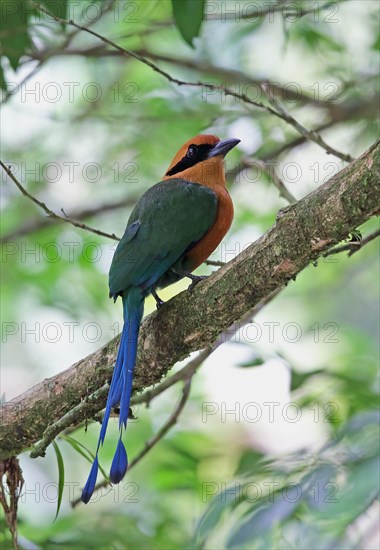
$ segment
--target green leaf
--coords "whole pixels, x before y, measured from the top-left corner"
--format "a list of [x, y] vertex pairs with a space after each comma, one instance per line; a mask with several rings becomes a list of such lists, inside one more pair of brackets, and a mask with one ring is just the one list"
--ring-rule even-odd
[[218, 493], [212, 500], [205, 513], [201, 516], [196, 532], [196, 539], [198, 542], [203, 541], [212, 530], [216, 527], [225, 511], [232, 507], [236, 500], [236, 494], [229, 488], [226, 489]]
[[334, 504], [334, 522], [331, 521], [331, 506], [323, 506], [315, 515], [316, 522], [330, 522], [330, 529], [337, 534], [343, 534], [345, 528], [368, 509], [372, 502], [378, 498], [380, 490], [378, 473], [380, 465], [379, 456], [374, 457], [356, 464], [347, 472], [345, 480], [335, 486], [340, 490], [333, 497], [337, 500]]
[[[75, 451], [85, 458], [91, 465], [95, 458], [95, 454], [93, 453], [83, 444], [71, 437], [66, 435], [61, 435], [60, 437], [69, 443]], [[108, 476], [104, 469], [99, 465], [99, 469], [106, 480]]]
[[239, 459], [239, 462], [236, 468], [236, 473], [235, 471], [236, 476], [249, 475], [254, 471], [258, 470], [261, 460], [262, 462], [263, 457], [262, 453], [255, 451], [251, 449], [244, 449]]
[[28, 12], [25, 0], [9, 0], [2, 5], [1, 16], [1, 27], [0, 40], [3, 55], [8, 58], [12, 68], [15, 70], [18, 68], [20, 58], [24, 55], [30, 44], [30, 39], [27, 30], [27, 16]]
[[205, 0], [172, 0], [173, 14], [177, 28], [185, 41], [193, 48], [193, 39], [197, 37], [199, 34], [202, 23], [205, 3]]
[[376, 38], [371, 47], [371, 49], [375, 50], [376, 51], [380, 51], [380, 33], [379, 33]]
[[347, 240], [349, 242], [361, 242], [362, 238], [363, 238], [361, 233], [360, 230], [356, 229], [350, 232], [349, 237]]
[[298, 487], [297, 486], [288, 490], [288, 501], [281, 496], [275, 500], [271, 505], [259, 507], [258, 511], [255, 507], [253, 514], [245, 522], [241, 523], [229, 538], [227, 544], [227, 548], [239, 548], [244, 544], [251, 541], [255, 538], [263, 535], [288, 518], [299, 505], [299, 501], [297, 498]]
[[52, 443], [56, 455], [57, 461], [59, 478], [58, 481], [58, 492], [57, 509], [54, 521], [57, 519], [61, 505], [63, 493], [64, 485], [64, 464], [62, 454], [57, 444], [54, 440]]
[[307, 381], [311, 378], [320, 374], [324, 374], [324, 369], [317, 369], [312, 371], [306, 372], [299, 372], [293, 369], [292, 368], [291, 375], [291, 391], [294, 391], [300, 387]]
[[319, 49], [320, 52], [323, 49], [330, 52], [342, 52], [344, 48], [341, 43], [336, 40], [332, 35], [328, 34], [328, 29], [302, 20], [302, 24], [298, 25], [294, 25], [289, 30], [291, 37], [301, 41], [308, 49], [313, 50]]

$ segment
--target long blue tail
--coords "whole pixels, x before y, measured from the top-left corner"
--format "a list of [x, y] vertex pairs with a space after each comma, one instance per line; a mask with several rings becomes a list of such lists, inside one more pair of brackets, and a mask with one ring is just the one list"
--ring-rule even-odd
[[112, 407], [120, 406], [119, 425], [120, 436], [111, 467], [110, 474], [111, 483], [119, 483], [124, 476], [128, 466], [128, 457], [122, 439], [123, 427], [126, 428], [128, 418], [133, 378], [133, 373], [136, 360], [138, 334], [143, 314], [144, 296], [143, 291], [137, 287], [131, 287], [122, 297], [123, 305], [124, 323], [114, 370], [106, 405], [105, 412], [96, 451], [96, 455], [85, 486], [82, 492], [81, 501], [88, 503], [93, 493], [98, 473], [98, 451], [104, 440]]

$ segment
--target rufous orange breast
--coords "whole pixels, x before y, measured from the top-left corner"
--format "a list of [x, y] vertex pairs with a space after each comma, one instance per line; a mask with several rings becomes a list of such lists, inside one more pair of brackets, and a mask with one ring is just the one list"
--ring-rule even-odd
[[191, 266], [191, 270], [195, 270], [199, 266], [214, 252], [228, 231], [232, 223], [234, 212], [232, 201], [227, 189], [221, 186], [212, 189], [217, 195], [218, 204], [216, 220], [204, 237], [189, 250], [186, 256], [190, 259]]

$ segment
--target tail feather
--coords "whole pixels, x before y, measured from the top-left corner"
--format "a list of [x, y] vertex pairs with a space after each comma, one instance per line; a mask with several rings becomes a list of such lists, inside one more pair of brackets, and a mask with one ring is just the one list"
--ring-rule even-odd
[[121, 439], [119, 439], [116, 451], [113, 460], [110, 471], [110, 479], [112, 483], [116, 484], [120, 482], [124, 476], [126, 472], [128, 465], [128, 460], [126, 450], [124, 445]]
[[[120, 401], [120, 397], [121, 387], [119, 383], [120, 378], [122, 375], [122, 370], [123, 366], [124, 356], [123, 346], [121, 345], [123, 337], [123, 331], [122, 333], [117, 356], [115, 364], [114, 370], [108, 395], [107, 399], [106, 406], [100, 433], [96, 452], [98, 452], [100, 445], [104, 443], [106, 432], [111, 411], [111, 409], [117, 405]], [[119, 390], [119, 385], [120, 387], [120, 393]], [[124, 332], [124, 326], [123, 329]]]
[[126, 337], [123, 342], [125, 359], [124, 364], [125, 367], [122, 373], [122, 388], [120, 404], [119, 427], [121, 431], [123, 425], [126, 427], [129, 411], [130, 399], [132, 391], [133, 375], [137, 350], [137, 336], [141, 320], [134, 314], [129, 317], [128, 322], [123, 326], [127, 326], [126, 333]]
[[84, 504], [89, 501], [95, 488], [98, 469], [98, 452], [105, 439], [108, 423], [112, 408], [120, 404], [119, 428], [120, 436], [110, 471], [110, 478], [113, 483], [119, 483], [124, 476], [128, 465], [127, 453], [121, 439], [123, 430], [127, 425], [132, 388], [134, 367], [136, 360], [138, 335], [143, 313], [144, 294], [138, 287], [132, 287], [122, 296], [124, 317], [124, 323], [114, 370], [106, 405], [103, 421], [99, 436], [95, 459], [81, 497]]

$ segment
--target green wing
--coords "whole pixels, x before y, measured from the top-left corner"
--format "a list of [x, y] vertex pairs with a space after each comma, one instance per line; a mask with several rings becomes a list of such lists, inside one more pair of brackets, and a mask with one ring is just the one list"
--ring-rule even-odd
[[173, 179], [158, 183], [145, 192], [132, 212], [124, 234], [117, 248], [110, 268], [109, 279], [110, 296], [116, 296], [131, 286], [139, 286], [143, 288], [149, 288], [155, 284], [186, 251], [192, 244], [197, 242], [205, 235], [216, 219], [217, 207], [217, 196], [210, 188], [182, 179]]

